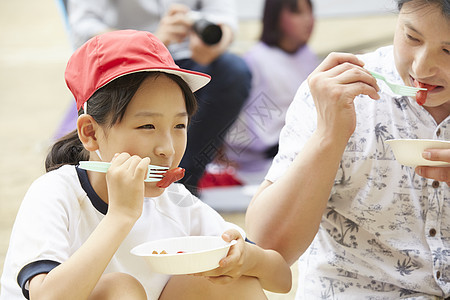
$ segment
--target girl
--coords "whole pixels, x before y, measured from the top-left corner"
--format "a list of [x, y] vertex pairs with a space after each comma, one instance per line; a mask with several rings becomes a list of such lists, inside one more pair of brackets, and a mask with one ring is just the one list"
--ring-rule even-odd
[[[149, 163], [173, 169], [178, 166], [186, 146], [186, 126], [196, 107], [193, 92], [209, 82], [209, 76], [181, 69], [176, 65], [164, 45], [148, 32], [126, 30], [107, 33], [90, 40], [73, 54], [66, 68], [66, 81], [76, 100], [80, 116], [77, 122], [77, 130], [56, 143], [47, 158], [46, 167], [49, 172], [34, 182], [27, 193], [20, 209], [13, 229], [2, 280], [2, 299], [136, 299], [214, 299], [217, 295], [238, 299], [265, 299], [262, 288], [286, 293], [292, 284], [290, 270], [283, 258], [275, 251], [266, 251], [252, 244], [244, 242], [239, 228], [224, 221], [217, 213], [193, 196], [181, 184], [172, 184], [166, 189], [144, 181]], [[217, 269], [192, 276], [173, 277], [152, 273], [141, 259], [128, 253], [135, 246], [149, 240], [189, 235], [219, 235], [226, 241], [237, 240]], [[76, 166], [81, 160], [112, 161], [111, 166], [106, 174], [82, 170]], [[231, 283], [226, 285], [212, 283]]]

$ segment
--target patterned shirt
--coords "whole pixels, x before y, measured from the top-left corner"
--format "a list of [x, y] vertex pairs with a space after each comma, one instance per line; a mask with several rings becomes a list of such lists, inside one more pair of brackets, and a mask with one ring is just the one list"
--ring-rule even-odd
[[[421, 177], [414, 172], [414, 168], [403, 166], [396, 161], [386, 140], [397, 138], [450, 140], [450, 116], [438, 125], [431, 115], [412, 98], [394, 95], [383, 83], [379, 82], [381, 100], [375, 101], [366, 96], [360, 95], [354, 100], [357, 116], [357, 127], [346, 147], [318, 233], [309, 248], [299, 260], [299, 287], [296, 299], [440, 299], [450, 296], [450, 189], [445, 183]], [[280, 149], [265, 179], [274, 182], [283, 174], [314, 130], [316, 125], [316, 111], [306, 81], [299, 89], [287, 114], [285, 126], [280, 134]], [[402, 80], [395, 67], [393, 55], [393, 46], [380, 48], [375, 52], [359, 56], [365, 63], [365, 68], [384, 74], [389, 81], [402, 84]]]

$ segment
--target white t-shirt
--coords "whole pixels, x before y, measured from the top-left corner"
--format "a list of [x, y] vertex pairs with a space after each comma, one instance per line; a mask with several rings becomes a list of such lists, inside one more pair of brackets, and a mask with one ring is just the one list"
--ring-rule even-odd
[[[84, 243], [106, 214], [107, 204], [100, 199], [89, 183], [86, 171], [70, 166], [63, 166], [57, 170], [47, 173], [36, 180], [29, 189], [20, 207], [12, 232], [1, 281], [1, 300], [25, 299], [21, 286], [27, 295], [27, 282], [35, 275], [48, 272], [61, 263], [65, 261]], [[161, 196], [153, 198], [145, 198], [142, 214], [110, 262], [105, 273], [120, 272], [131, 274], [142, 283], [147, 293], [148, 299], [157, 299], [170, 276], [152, 272], [140, 257], [129, 254], [132, 248], [142, 243], [153, 240], [172, 237], [203, 235], [220, 235], [229, 228], [236, 228], [242, 233], [242, 229], [225, 221], [218, 213], [191, 194], [183, 185], [175, 183], [169, 186]]]
[[[314, 240], [299, 262], [299, 279], [297, 299], [441, 299], [450, 296], [450, 189], [445, 183], [415, 175], [414, 168], [403, 166], [397, 162], [386, 140], [398, 138], [450, 140], [450, 116], [438, 124], [427, 111], [416, 103], [415, 99], [396, 95], [383, 83], [379, 82], [381, 99], [376, 101], [360, 94], [354, 101], [357, 119], [356, 129], [347, 144], [319, 230]], [[280, 135], [280, 149], [266, 178], [273, 182], [282, 176], [316, 128], [316, 111], [307, 83], [300, 87], [287, 113], [286, 124]], [[385, 75], [389, 81], [399, 84], [403, 84], [394, 64], [393, 46], [389, 46], [361, 56], [366, 68]]]

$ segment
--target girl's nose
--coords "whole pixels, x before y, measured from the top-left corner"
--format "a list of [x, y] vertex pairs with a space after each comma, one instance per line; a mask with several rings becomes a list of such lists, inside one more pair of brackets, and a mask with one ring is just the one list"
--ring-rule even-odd
[[175, 152], [172, 139], [170, 135], [159, 135], [157, 142], [156, 140], [155, 153], [156, 155], [165, 157], [169, 157], [175, 154]]

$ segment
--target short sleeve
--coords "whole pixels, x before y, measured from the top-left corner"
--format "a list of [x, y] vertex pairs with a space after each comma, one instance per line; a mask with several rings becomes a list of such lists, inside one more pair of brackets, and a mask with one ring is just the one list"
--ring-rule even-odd
[[286, 116], [286, 122], [280, 134], [279, 145], [279, 152], [275, 157], [265, 179], [274, 182], [284, 174], [304, 145], [311, 136], [315, 130], [317, 125], [317, 115], [315, 107], [309, 88], [307, 81], [304, 81], [298, 89], [293, 101], [289, 107]]
[[33, 183], [25, 195], [12, 230], [10, 242], [5, 264], [5, 270], [8, 269], [7, 274], [3, 274], [2, 285], [5, 280], [9, 288], [13, 289], [26, 286], [29, 279], [38, 274], [47, 273], [59, 264], [67, 260], [70, 255], [70, 246], [69, 219], [75, 217], [69, 215], [70, 207], [67, 203], [73, 200], [78, 203], [77, 198], [73, 195], [67, 199], [71, 189], [67, 182], [60, 180], [56, 174], [47, 173]]

